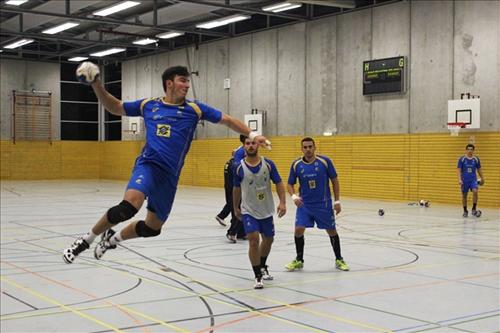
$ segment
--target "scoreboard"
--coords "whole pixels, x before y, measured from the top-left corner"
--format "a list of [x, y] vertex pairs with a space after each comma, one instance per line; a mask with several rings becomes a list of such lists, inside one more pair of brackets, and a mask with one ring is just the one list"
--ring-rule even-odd
[[375, 60], [363, 61], [363, 95], [368, 95], [390, 93], [404, 93], [406, 90], [406, 77], [407, 59], [404, 55], [399, 57], [395, 57]]

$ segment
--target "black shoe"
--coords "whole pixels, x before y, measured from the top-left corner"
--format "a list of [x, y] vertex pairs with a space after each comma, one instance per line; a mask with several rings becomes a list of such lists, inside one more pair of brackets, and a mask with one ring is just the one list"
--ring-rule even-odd
[[63, 252], [63, 257], [64, 261], [68, 264], [71, 264], [80, 253], [89, 248], [89, 244], [81, 237], [78, 237], [73, 243], [70, 247], [65, 249]]
[[235, 243], [237, 242], [236, 237], [237, 236], [233, 235], [226, 234], [226, 236], [229, 242], [231, 243]]

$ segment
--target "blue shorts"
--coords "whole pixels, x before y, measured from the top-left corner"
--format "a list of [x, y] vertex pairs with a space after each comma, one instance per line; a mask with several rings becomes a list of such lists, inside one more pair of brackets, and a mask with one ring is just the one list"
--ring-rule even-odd
[[127, 189], [135, 189], [145, 194], [148, 202], [147, 209], [156, 214], [158, 218], [164, 222], [167, 220], [170, 213], [177, 189], [178, 177], [167, 172], [155, 164], [142, 160], [138, 158], [132, 172], [132, 175], [127, 186]]
[[476, 180], [464, 181], [461, 187], [461, 189], [462, 193], [466, 193], [473, 190], [478, 188], [477, 178]]
[[315, 222], [318, 229], [336, 229], [335, 223], [335, 219], [333, 211], [331, 207], [306, 207], [303, 205], [297, 208], [296, 213], [295, 226], [301, 226], [307, 228], [314, 227]]
[[264, 219], [257, 219], [247, 214], [242, 214], [242, 220], [246, 234], [248, 234], [256, 231], [262, 234], [266, 237], [274, 237], [275, 233], [274, 225], [272, 216]]

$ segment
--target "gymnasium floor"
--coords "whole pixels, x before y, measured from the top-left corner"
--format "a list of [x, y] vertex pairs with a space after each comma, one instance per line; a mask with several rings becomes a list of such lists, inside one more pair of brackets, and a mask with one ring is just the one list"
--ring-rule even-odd
[[[461, 208], [434, 204], [429, 208], [411, 206], [406, 203], [343, 199], [343, 210], [338, 225], [344, 258], [351, 268], [348, 273], [334, 269], [332, 248], [325, 233], [313, 228], [306, 233], [304, 271], [286, 272], [283, 266], [294, 258], [293, 225], [295, 208], [288, 203], [288, 214], [282, 219], [276, 220], [276, 239], [268, 262], [275, 281], [266, 282], [264, 290], [253, 290], [253, 275], [247, 256], [247, 241], [230, 244], [226, 242], [225, 231], [213, 218], [223, 205], [223, 189], [180, 187], [171, 216], [163, 233], [155, 239], [138, 239], [126, 242], [116, 250], [109, 251], [101, 261], [94, 260], [92, 251], [85, 251], [71, 266], [62, 262], [61, 251], [72, 242], [77, 234], [84, 233], [111, 206], [120, 202], [126, 181], [2, 181], [1, 191], [1, 332], [174, 332], [178, 331], [201, 332], [496, 332], [500, 330], [499, 234], [500, 210], [482, 208], [482, 218], [461, 218]], [[387, 214], [381, 218], [376, 212], [382, 206]], [[143, 208], [137, 217], [146, 216]]]

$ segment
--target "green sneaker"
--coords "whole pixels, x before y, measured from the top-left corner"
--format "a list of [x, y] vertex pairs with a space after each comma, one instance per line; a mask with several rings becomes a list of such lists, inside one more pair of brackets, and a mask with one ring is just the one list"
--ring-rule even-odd
[[345, 263], [343, 259], [336, 259], [335, 264], [336, 268], [343, 271], [349, 271], [349, 266]]
[[303, 267], [303, 262], [295, 259], [290, 263], [285, 266], [285, 267], [288, 271], [292, 271], [302, 269]]

